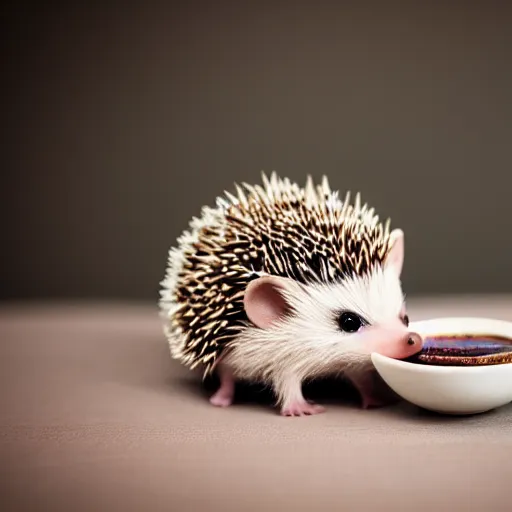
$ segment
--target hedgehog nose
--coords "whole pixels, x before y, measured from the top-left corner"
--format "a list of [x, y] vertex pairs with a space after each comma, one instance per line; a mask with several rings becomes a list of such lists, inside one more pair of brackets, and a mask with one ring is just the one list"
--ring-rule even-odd
[[415, 346], [421, 347], [421, 346], [423, 342], [422, 337], [417, 333], [412, 332], [414, 333], [409, 333], [407, 343], [408, 345], [412, 346], [417, 345]]

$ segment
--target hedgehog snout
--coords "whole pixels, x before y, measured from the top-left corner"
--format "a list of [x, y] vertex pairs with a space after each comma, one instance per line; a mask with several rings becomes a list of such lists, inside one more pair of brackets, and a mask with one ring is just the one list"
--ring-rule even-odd
[[423, 340], [421, 335], [408, 329], [402, 325], [392, 323], [385, 325], [377, 325], [366, 327], [365, 332], [361, 332], [360, 336], [358, 340], [359, 350], [368, 354], [375, 352], [388, 357], [398, 359], [407, 358], [422, 350], [423, 344]]
[[407, 358], [422, 350], [423, 344], [423, 339], [419, 333], [407, 331], [400, 335], [387, 337], [382, 339], [376, 351], [388, 357], [399, 359]]

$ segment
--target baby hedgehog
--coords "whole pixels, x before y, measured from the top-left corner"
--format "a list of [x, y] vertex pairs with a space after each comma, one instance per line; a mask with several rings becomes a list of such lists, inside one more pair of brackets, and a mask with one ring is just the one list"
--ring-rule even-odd
[[273, 173], [269, 179], [263, 172], [261, 185], [236, 185], [237, 196], [228, 193], [217, 199], [216, 208], [203, 207], [201, 217], [192, 219], [189, 230], [179, 236], [177, 247], [170, 250], [166, 275], [161, 284], [160, 309], [172, 357], [191, 369], [202, 368], [203, 378], [216, 371], [221, 385], [209, 401], [216, 406], [229, 406], [233, 400], [236, 379], [271, 384], [283, 416], [299, 416], [320, 413], [324, 408], [305, 399], [302, 392], [302, 383], [319, 377], [342, 376], [352, 382], [361, 395], [363, 407], [383, 405], [378, 396], [376, 375], [369, 355], [375, 351], [390, 357], [405, 358], [422, 349], [422, 337], [410, 332], [400, 278], [404, 256], [404, 236], [400, 229], [390, 230], [390, 219], [383, 225], [372, 208], [362, 205], [359, 192], [351, 205], [349, 191], [342, 202], [324, 175], [320, 185], [315, 185], [310, 175], [304, 188]]

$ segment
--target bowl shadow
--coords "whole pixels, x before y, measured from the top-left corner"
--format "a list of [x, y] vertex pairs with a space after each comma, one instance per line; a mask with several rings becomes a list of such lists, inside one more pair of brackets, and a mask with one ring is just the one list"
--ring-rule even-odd
[[[362, 409], [360, 395], [348, 380], [337, 378], [320, 378], [303, 385], [303, 393], [305, 398], [327, 406], [333, 406], [337, 408], [361, 410], [366, 414], [378, 414], [385, 421], [386, 417], [390, 419], [413, 421], [418, 420], [424, 425], [456, 425], [472, 423], [479, 425], [488, 419], [502, 414], [499, 408], [478, 414], [452, 415], [424, 409], [399, 397], [395, 402], [381, 407]], [[262, 410], [275, 407], [275, 396], [271, 387], [263, 384], [241, 381], [236, 384], [234, 404]], [[216, 390], [219, 384], [218, 378], [214, 376], [208, 377], [203, 381], [192, 375], [176, 377], [168, 380], [167, 384], [176, 388], [193, 398], [207, 401]]]

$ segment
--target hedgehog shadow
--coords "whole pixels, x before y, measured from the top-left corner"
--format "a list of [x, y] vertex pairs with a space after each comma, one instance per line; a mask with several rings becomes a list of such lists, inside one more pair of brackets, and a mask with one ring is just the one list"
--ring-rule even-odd
[[[317, 379], [303, 384], [303, 392], [306, 399], [328, 405], [351, 406], [360, 407], [361, 401], [360, 396], [350, 382], [339, 378], [331, 378], [327, 377]], [[244, 381], [240, 381], [236, 384], [234, 402], [239, 405], [248, 405], [266, 407], [275, 405], [276, 397], [270, 386], [259, 383], [255, 383]], [[214, 375], [208, 377], [204, 380], [187, 378], [179, 379], [179, 386], [188, 393], [207, 399], [216, 391], [219, 385], [219, 379]]]

